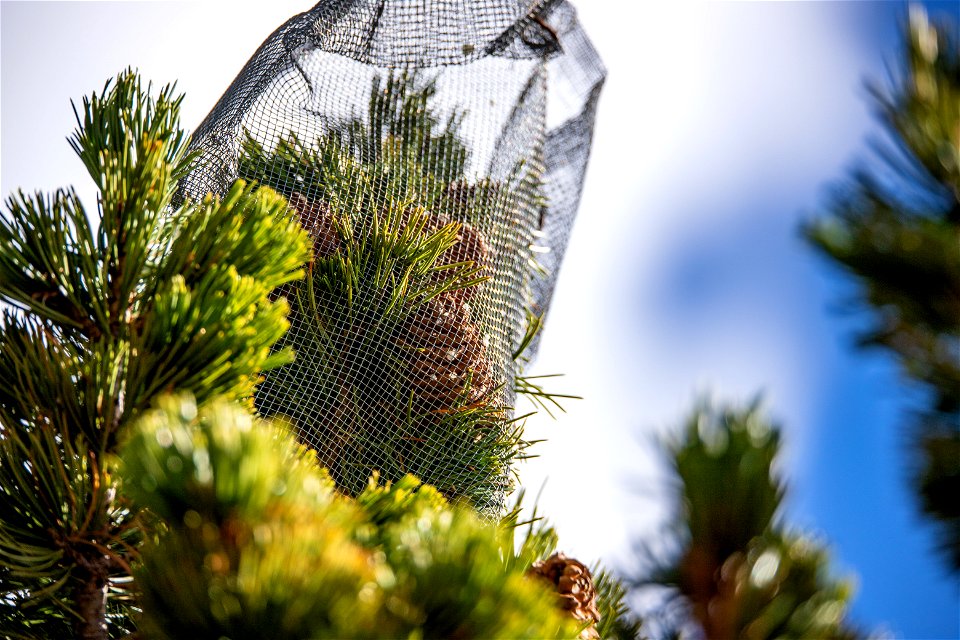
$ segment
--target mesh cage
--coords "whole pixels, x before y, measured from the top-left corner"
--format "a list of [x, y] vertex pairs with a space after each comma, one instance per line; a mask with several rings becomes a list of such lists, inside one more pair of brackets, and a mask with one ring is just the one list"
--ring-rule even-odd
[[314, 255], [304, 279], [277, 292], [289, 300], [291, 328], [280, 346], [295, 349], [296, 362], [267, 374], [254, 399], [261, 414], [286, 416], [346, 493], [357, 494], [375, 471], [389, 481], [411, 472], [452, 497], [465, 497], [482, 512], [500, 512], [511, 484], [510, 464], [524, 449], [520, 429], [511, 413], [518, 371], [537, 349], [533, 328], [546, 310], [577, 206], [590, 146], [596, 101], [606, 72], [568, 2], [506, 0], [327, 0], [286, 22], [264, 42], [195, 133], [193, 144], [201, 159], [182, 184], [183, 195], [196, 199], [209, 192], [223, 194], [237, 178], [254, 180], [283, 194], [314, 240]]

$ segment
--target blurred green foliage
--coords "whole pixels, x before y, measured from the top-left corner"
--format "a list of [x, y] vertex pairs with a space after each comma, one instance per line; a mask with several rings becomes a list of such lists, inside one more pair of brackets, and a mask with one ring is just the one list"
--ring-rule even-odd
[[167, 526], [144, 546], [136, 580], [143, 592], [143, 634], [149, 638], [318, 638], [404, 637], [413, 638], [573, 638], [578, 634], [572, 620], [561, 615], [551, 592], [524, 575], [533, 551], [553, 540], [542, 532], [515, 553], [512, 526], [483, 521], [466, 505], [451, 505], [434, 489], [409, 476], [393, 484], [378, 484], [376, 478], [355, 500], [339, 494], [311, 452], [299, 445], [284, 425], [254, 418], [233, 404], [215, 403], [199, 409], [188, 396], [167, 397], [141, 421], [121, 451], [124, 486], [139, 504], [164, 517]]
[[780, 445], [779, 429], [765, 418], [756, 403], [744, 409], [713, 407], [704, 402], [691, 414], [677, 438], [664, 446], [676, 483], [673, 490], [674, 523], [659, 549], [647, 551], [649, 566], [633, 579], [635, 589], [666, 592], [667, 600], [659, 613], [661, 632], [686, 636], [695, 628], [710, 638], [854, 638], [859, 634], [845, 621], [851, 590], [849, 583], [830, 577], [827, 551], [811, 537], [789, 531], [781, 520], [785, 486], [777, 468]]
[[912, 7], [902, 58], [892, 74], [889, 90], [875, 85], [871, 90], [877, 113], [888, 134], [886, 144], [878, 146], [878, 161], [860, 170], [839, 187], [825, 215], [804, 228], [812, 245], [857, 278], [859, 304], [873, 311], [874, 324], [861, 340], [862, 345], [883, 347], [897, 358], [907, 376], [926, 392], [925, 406], [913, 416], [910, 440], [914, 450], [915, 481], [923, 510], [941, 524], [941, 545], [954, 570], [960, 570], [960, 422], [960, 46], [956, 18], [932, 25], [921, 6]]

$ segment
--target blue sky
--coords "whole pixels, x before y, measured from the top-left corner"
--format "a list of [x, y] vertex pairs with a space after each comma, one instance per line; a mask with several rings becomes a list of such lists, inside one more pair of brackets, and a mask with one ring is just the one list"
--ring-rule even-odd
[[[959, 636], [958, 586], [932, 552], [932, 531], [918, 518], [907, 481], [903, 417], [912, 397], [892, 362], [882, 354], [853, 351], [852, 342], [864, 319], [835, 310], [851, 291], [848, 281], [801, 242], [797, 226], [822, 206], [827, 186], [867, 152], [867, 139], [878, 132], [864, 99], [863, 79], [883, 77], [883, 59], [894, 57], [904, 5], [900, 3], [634, 3], [594, 0], [578, 4], [579, 13], [611, 73], [603, 97], [584, 197], [534, 373], [567, 373], [556, 389], [584, 395], [556, 422], [538, 418], [527, 427], [530, 438], [547, 437], [520, 475], [532, 494], [544, 484], [539, 508], [559, 526], [562, 547], [585, 560], [625, 561], [631, 536], [654, 537], [665, 516], [663, 474], [647, 442], [679, 423], [699, 394], [741, 403], [763, 391], [769, 413], [783, 424], [786, 446], [783, 468], [792, 486], [787, 517], [830, 543], [842, 571], [858, 574], [857, 621], [908, 638]], [[88, 199], [93, 191], [64, 139], [74, 126], [68, 101], [91, 91], [128, 64], [159, 84], [176, 79], [186, 98], [183, 123], [192, 128], [201, 120], [261, 41], [278, 25], [310, 3], [290, 2], [2, 2], [0, 179], [4, 195], [17, 186], [47, 189], [74, 183]], [[957, 14], [955, 1], [934, 9]]]

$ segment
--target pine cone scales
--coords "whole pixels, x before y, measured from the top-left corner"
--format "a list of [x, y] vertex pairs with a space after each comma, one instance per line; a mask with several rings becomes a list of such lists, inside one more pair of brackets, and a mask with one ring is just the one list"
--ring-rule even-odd
[[481, 330], [471, 321], [469, 306], [450, 294], [444, 294], [427, 302], [406, 324], [397, 344], [402, 348], [406, 356], [408, 380], [416, 398], [422, 404], [432, 405], [443, 404], [449, 406], [459, 400], [472, 403], [486, 396], [494, 386]]
[[[486, 269], [489, 265], [489, 255], [490, 251], [484, 238], [474, 227], [466, 223], [461, 223], [458, 233], [457, 242], [443, 252], [437, 261], [437, 266], [443, 266], [457, 263], [470, 262], [480, 269]], [[477, 291], [478, 287], [472, 286], [450, 291], [447, 295], [462, 303], [470, 301]], [[452, 223], [447, 216], [440, 214], [428, 214], [427, 229], [434, 231]], [[434, 281], [443, 279], [443, 273], [439, 272], [434, 275]]]
[[341, 242], [328, 204], [322, 201], [309, 202], [300, 192], [294, 192], [289, 199], [289, 204], [297, 211], [301, 225], [310, 235], [313, 240], [313, 249], [314, 259], [326, 258], [340, 249]]
[[[419, 405], [451, 407], [458, 402], [473, 403], [487, 396], [495, 387], [487, 358], [487, 351], [480, 328], [472, 320], [469, 302], [479, 289], [475, 285], [449, 291], [426, 302], [416, 311], [405, 325], [397, 343], [405, 351], [409, 384]], [[489, 249], [481, 233], [467, 223], [461, 223], [458, 231], [457, 242], [444, 251], [435, 264], [441, 266], [464, 262], [471, 262], [477, 267], [485, 269], [489, 261]], [[444, 214], [427, 213], [425, 228], [430, 233], [451, 224], [451, 220]], [[445, 276], [441, 271], [433, 276], [438, 280]]]
[[[528, 571], [528, 575], [536, 576], [551, 583], [561, 599], [561, 606], [580, 622], [597, 622], [601, 618], [597, 606], [597, 594], [591, 573], [587, 567], [575, 559], [569, 558], [561, 552], [557, 552], [545, 560], [535, 562]], [[583, 640], [600, 637], [591, 625], [580, 634]]]

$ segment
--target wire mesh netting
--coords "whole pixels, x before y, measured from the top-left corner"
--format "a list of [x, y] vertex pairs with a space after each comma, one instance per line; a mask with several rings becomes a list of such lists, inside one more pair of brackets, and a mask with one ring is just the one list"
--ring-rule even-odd
[[264, 42], [195, 133], [193, 144], [201, 159], [183, 184], [186, 197], [225, 192], [237, 178], [256, 181], [283, 194], [315, 242], [304, 279], [277, 292], [290, 303], [290, 330], [278, 348], [292, 347], [296, 361], [267, 375], [254, 400], [261, 414], [286, 416], [345, 492], [356, 494], [375, 472], [388, 481], [411, 472], [452, 497], [465, 497], [482, 511], [499, 512], [511, 483], [510, 463], [524, 451], [520, 422], [511, 415], [518, 373], [536, 349], [535, 329], [547, 308], [578, 204], [604, 68], [567, 1], [451, 0], [423, 3], [404, 0], [327, 0], [286, 22]]

